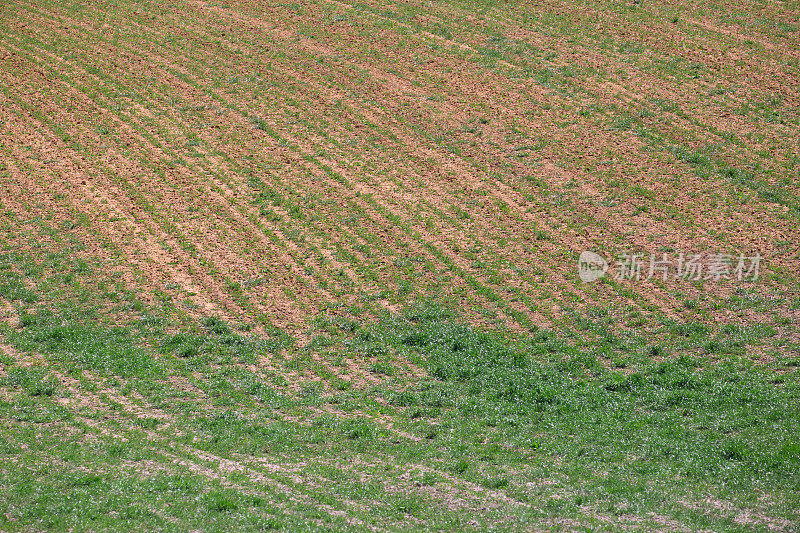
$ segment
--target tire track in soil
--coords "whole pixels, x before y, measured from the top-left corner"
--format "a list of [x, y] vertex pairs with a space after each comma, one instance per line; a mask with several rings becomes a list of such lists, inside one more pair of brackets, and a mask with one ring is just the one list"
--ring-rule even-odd
[[[428, 242], [439, 248], [444, 248], [446, 244], [439, 240], [434, 238], [427, 232], [418, 227], [414, 228], [422, 233], [424, 239]], [[333, 54], [329, 49], [312, 45], [309, 48], [328, 55], [329, 56]], [[469, 264], [464, 262], [462, 258], [458, 256], [451, 256], [451, 259], [462, 263], [461, 266], [464, 270], [470, 270]], [[273, 31], [277, 31], [277, 34], [282, 37], [288, 37], [292, 34], [277, 30], [270, 24], [266, 24], [267, 28]], [[334, 168], [337, 173], [344, 174], [348, 173], [345, 169], [337, 168], [334, 163], [330, 163]], [[257, 24], [260, 28], [265, 25], [262, 21], [256, 19]], [[518, 208], [516, 201], [512, 200], [510, 202], [514, 207]], [[388, 86], [393, 87], [398, 85], [394, 83], [389, 83]], [[366, 192], [374, 195], [374, 190], [367, 190]], [[373, 76], [378, 72], [372, 69]], [[421, 145], [417, 145], [421, 150]], [[305, 149], [308, 151], [310, 147]], [[480, 278], [482, 276], [476, 275]], [[507, 190], [513, 190], [509, 188]], [[508, 199], [507, 195], [505, 198]]]
[[441, 247], [441, 244], [440, 245]]
[[[83, 168], [79, 162], [84, 159], [53, 133], [47, 134], [41, 128], [48, 128], [47, 124], [33, 120], [31, 116], [26, 124], [38, 124], [40, 136], [36, 140], [40, 141], [46, 151], [41, 153], [45, 156], [51, 154], [58, 157], [49, 159], [51, 164], [45, 168], [42, 162], [27, 158], [28, 163], [43, 175], [55, 170], [65, 179], [68, 185], [59, 191], [68, 198], [76, 209], [90, 215], [105, 213], [107, 218], [121, 218], [129, 230], [125, 232], [120, 225], [103, 225], [96, 228], [97, 232], [110, 234], [118, 246], [127, 252], [128, 259], [146, 272], [152, 270], [136, 258], [146, 256], [157, 270], [164, 272], [173, 282], [179, 284], [188, 293], [195, 292], [192, 300], [207, 311], [219, 309], [212, 300], [203, 298], [202, 294], [209, 293], [223, 303], [227, 310], [236, 305], [213, 288], [213, 280], [209, 290], [209, 277], [202, 278], [204, 291], [198, 288], [188, 274], [173, 266], [177, 264], [191, 265], [195, 270], [199, 266], [186, 255], [167, 252], [157, 241], [162, 240], [174, 250], [180, 250], [180, 245], [167, 234], [160, 230], [152, 218], [135, 205], [127, 195], [113, 184]], [[32, 146], [35, 140], [12, 145], [13, 153], [16, 159], [27, 160], [21, 146]], [[26, 138], [27, 128], [18, 124], [22, 128], [12, 133], [13, 138], [21, 141]], [[24, 184], [29, 178], [24, 173], [16, 176], [18, 183]], [[86, 199], [90, 201], [90, 208], [85, 205]], [[128, 243], [136, 243], [132, 250]], [[58, 159], [65, 154], [70, 157]]]
[[[499, 185], [505, 186], [504, 194], [498, 194], [498, 197], [514, 208], [518, 212], [523, 213], [523, 219], [532, 220], [537, 220], [533, 217], [528, 217], [526, 212], [517, 204], [518, 199], [513, 199], [506, 194], [516, 192], [512, 188], [500, 183]], [[332, 51], [328, 48], [308, 41], [300, 38], [299, 43], [307, 50], [324, 54], [329, 57], [334, 55]], [[254, 23], [259, 27], [264, 28], [270, 31], [275, 32], [281, 37], [289, 39], [294, 34], [282, 30], [278, 30], [271, 24], [249, 17], [248, 22]], [[410, 86], [405, 89], [397, 87], [397, 84], [389, 83], [386, 85], [397, 90], [401, 93], [408, 92]], [[365, 65], [360, 66], [370, 71], [374, 77], [382, 78], [380, 74], [375, 68], [370, 69]], [[440, 247], [444, 246], [442, 242], [431, 239], [429, 233], [424, 237], [434, 244]], [[407, 142], [410, 138], [397, 130], [392, 131], [397, 135], [406, 137]], [[551, 162], [546, 166], [551, 171], [557, 168]], [[213, 11], [219, 13], [225, 13], [225, 10], [214, 7]], [[484, 184], [475, 179], [476, 188]], [[245, 16], [239, 15], [234, 15], [233, 18], [239, 20]], [[438, 154], [432, 151], [428, 151], [428, 156], [434, 154], [438, 159]], [[417, 143], [417, 148], [421, 150], [427, 150]], [[462, 166], [458, 168], [463, 172], [466, 168]], [[469, 265], [464, 265], [462, 262], [462, 266], [469, 270]], [[587, 243], [584, 243], [584, 246], [579, 246], [579, 248], [584, 249]], [[344, 171], [337, 168], [338, 173]], [[491, 192], [497, 194], [496, 189]], [[428, 187], [432, 187], [429, 182]], [[452, 164], [449, 160], [447, 163]]]
[[[166, 449], [156, 447], [152, 444], [143, 450], [167, 460], [174, 466], [180, 466], [191, 472], [207, 479], [219, 482], [221, 486], [233, 489], [244, 494], [261, 497], [265, 496], [263, 490], [255, 491], [253, 487], [230, 481], [229, 474], [236, 472], [245, 474], [249, 482], [257, 486], [266, 486], [281, 493], [292, 504], [312, 504], [329, 512], [328, 507], [319, 505], [312, 498], [300, 496], [296, 489], [268, 475], [277, 476], [275, 472], [266, 472], [245, 466], [240, 463], [169, 440], [156, 433], [127, 424], [126, 433], [112, 430], [107, 425], [93, 419], [77, 416], [80, 422], [102, 436], [125, 442], [129, 440], [127, 435], [138, 430], [146, 434], [150, 442], [165, 445]], [[292, 507], [280, 501], [270, 500], [270, 505], [280, 509], [288, 514], [292, 514]], [[114, 420], [119, 423], [128, 421], [121, 418]], [[322, 520], [317, 521], [322, 526]]]
[[[365, 189], [363, 185], [359, 188], [361, 192], [365, 192], [368, 194], [374, 194], [375, 191], [370, 189]], [[350, 186], [343, 190], [346, 190], [344, 191], [351, 190], [352, 190], [352, 186]], [[304, 158], [308, 159], [310, 156], [306, 153]], [[222, 96], [217, 93], [220, 98], [225, 98]], [[389, 208], [387, 208], [391, 210], [393, 209]], [[184, 70], [186, 69], [181, 69]]]
[[[230, 307], [230, 302], [232, 301], [228, 299], [228, 302], [226, 306], [229, 310], [233, 309], [235, 313], [235, 307]], [[241, 225], [244, 221], [243, 217], [239, 216], [237, 220]], [[218, 298], [221, 293], [221, 291], [217, 290], [213, 291], [216, 295]], [[202, 248], [201, 244], [198, 248]], [[173, 279], [175, 279], [175, 277], [173, 274]], [[224, 202], [218, 202], [221, 204]], [[241, 314], [240, 310], [238, 314]], [[243, 224], [246, 225], [248, 224]], [[173, 243], [174, 245], [174, 240]], [[197, 265], [192, 265], [195, 266]], [[220, 300], [223, 301], [225, 300]]]
[[[113, 402], [120, 408], [120, 414], [111, 418], [125, 433], [116, 432], [104, 424], [93, 419], [81, 418], [81, 422], [103, 435], [127, 442], [131, 433], [136, 432], [145, 434], [149, 443], [148, 451], [169, 460], [174, 465], [180, 465], [192, 472], [217, 481], [222, 485], [255, 496], [263, 496], [263, 492], [254, 492], [253, 487], [230, 481], [229, 476], [232, 472], [246, 475], [249, 483], [256, 486], [267, 486], [282, 493], [293, 504], [312, 504], [333, 516], [346, 519], [350, 525], [361, 525], [378, 532], [380, 527], [367, 524], [358, 518], [345, 516], [347, 512], [357, 511], [364, 516], [369, 516], [369, 507], [365, 504], [344, 498], [338, 500], [340, 508], [327, 504], [321, 504], [314, 499], [313, 489], [323, 488], [332, 481], [321, 475], [308, 476], [307, 462], [295, 462], [291, 467], [268, 457], [249, 457], [223, 456], [174, 440], [174, 433], [170, 415], [150, 405], [142, 406], [110, 389], [103, 389], [88, 399], [80, 400], [81, 404], [92, 405], [94, 409], [102, 409]], [[158, 418], [162, 423], [162, 432], [137, 427], [130, 423], [130, 416], [137, 418]], [[500, 501], [523, 504], [500, 492], [482, 490]], [[411, 438], [402, 431], [388, 428], [402, 438]], [[291, 513], [291, 507], [274, 502], [281, 510]], [[74, 397], [82, 398], [86, 396], [73, 388], [75, 392]], [[99, 395], [105, 396], [101, 403]], [[162, 433], [169, 430], [168, 436]]]
[[[238, 460], [221, 456], [175, 441], [172, 432], [168, 435], [134, 426], [126, 415], [138, 418], [150, 418], [154, 415], [169, 429], [170, 415], [148, 405], [146, 409], [109, 389], [104, 389], [93, 395], [86, 395], [76, 388], [78, 381], [59, 372], [55, 372], [71, 390], [73, 394], [69, 402], [61, 404], [68, 408], [75, 402], [78, 407], [89, 406], [96, 410], [104, 409], [116, 413], [111, 408], [111, 401], [121, 408], [121, 413], [104, 417], [105, 421], [111, 419], [123, 432], [115, 431], [107, 425], [93, 418], [75, 417], [81, 422], [103, 436], [126, 442], [133, 432], [145, 433], [150, 444], [145, 450], [169, 460], [174, 465], [179, 465], [206, 478], [216, 480], [224, 486], [255, 496], [264, 496], [262, 491], [254, 492], [252, 488], [229, 480], [228, 475], [237, 472], [246, 474], [249, 482], [255, 485], [265, 485], [284, 494], [287, 500], [295, 504], [313, 504], [336, 516], [341, 516], [342, 512], [329, 505], [319, 505], [307, 491], [298, 490], [298, 485], [319, 485], [297, 475], [305, 464], [301, 463], [292, 468], [275, 462], [256, 461], [257, 467], [253, 468]], [[341, 500], [342, 504], [365, 512], [366, 508], [349, 500]], [[289, 513], [291, 508], [282, 503], [270, 502]], [[290, 486], [279, 479], [291, 480], [296, 486]], [[355, 518], [352, 523], [363, 524]], [[106, 396], [102, 401], [100, 395]]]
[[[150, 442], [166, 442], [167, 446], [183, 453], [183, 458], [175, 455], [171, 456], [176, 464], [187, 466], [194, 471], [217, 480], [224, 480], [224, 474], [237, 472], [246, 474], [251, 483], [260, 484], [266, 483], [296, 497], [293, 502], [311, 503], [313, 500], [306, 491], [297, 492], [297, 487], [290, 487], [268, 476], [279, 475], [289, 479], [297, 485], [320, 487], [331, 480], [322, 476], [309, 479], [305, 462], [297, 463], [291, 468], [264, 457], [222, 456], [181, 443], [176, 442], [156, 431], [141, 429], [147, 435]], [[456, 477], [442, 470], [418, 465], [421, 471], [439, 474], [451, 484], [450, 490], [454, 493], [465, 490], [482, 499], [487, 497], [497, 503], [510, 504], [516, 507], [530, 508], [528, 504], [510, 496], [502, 491], [492, 490]], [[103, 392], [111, 400], [122, 406], [123, 411], [140, 418], [144, 416], [149, 417], [153, 415], [153, 407], [148, 405], [146, 409], [133, 403], [128, 399], [106, 388]], [[374, 421], [402, 439], [419, 442], [422, 438], [393, 427], [389, 421], [379, 418]], [[332, 409], [325, 409], [320, 412], [338, 417], [355, 415], [368, 416], [364, 412], [346, 413]], [[368, 508], [351, 500], [341, 499], [340, 503], [367, 513]], [[207, 464], [216, 466], [216, 471], [184, 458], [187, 456], [199, 459]], [[162, 412], [157, 418], [167, 420], [169, 416]], [[322, 505], [329, 512], [333, 512], [334, 508], [328, 505]], [[242, 486], [228, 481], [228, 486], [237, 487]], [[161, 452], [163, 456], [170, 457], [168, 453]]]

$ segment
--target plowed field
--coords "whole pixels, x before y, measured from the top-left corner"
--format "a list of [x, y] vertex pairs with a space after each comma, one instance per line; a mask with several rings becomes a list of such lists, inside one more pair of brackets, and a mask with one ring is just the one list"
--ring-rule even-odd
[[[3, 430], [0, 434], [0, 527], [7, 529], [321, 529], [419, 530], [752, 529], [792, 530], [798, 526], [800, 295], [800, 10], [799, 2], [588, 2], [402, 1], [8, 0], [0, 5], [0, 387]], [[601, 279], [585, 282], [579, 256], [586, 250], [607, 262]]]

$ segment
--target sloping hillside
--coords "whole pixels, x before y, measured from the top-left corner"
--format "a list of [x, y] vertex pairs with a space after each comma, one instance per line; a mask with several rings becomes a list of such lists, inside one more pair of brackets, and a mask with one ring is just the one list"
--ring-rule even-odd
[[[749, 529], [791, 530], [798, 522], [798, 364], [800, 349], [800, 7], [797, 2], [698, 2], [292, 1], [11, 0], [0, 5], [0, 331], [0, 473], [2, 528], [13, 529], [404, 529]], [[596, 281], [582, 280], [584, 250], [609, 266]]]

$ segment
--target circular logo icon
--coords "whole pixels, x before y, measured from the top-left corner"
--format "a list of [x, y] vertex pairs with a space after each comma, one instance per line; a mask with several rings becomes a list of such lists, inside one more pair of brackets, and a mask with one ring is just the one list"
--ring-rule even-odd
[[602, 256], [590, 251], [583, 251], [579, 257], [578, 265], [579, 277], [584, 282], [593, 282], [603, 277], [608, 269], [608, 263]]

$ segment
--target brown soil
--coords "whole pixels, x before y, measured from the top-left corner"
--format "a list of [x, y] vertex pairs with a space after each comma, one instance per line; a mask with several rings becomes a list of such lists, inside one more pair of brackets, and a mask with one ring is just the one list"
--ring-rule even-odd
[[[302, 3], [304, 18], [284, 6], [242, 1], [226, 6], [192, 0], [179, 13], [149, 17], [123, 9], [105, 22], [55, 6], [24, 5], [3, 14], [15, 28], [3, 45], [3, 162], [11, 179], [0, 200], [20, 213], [32, 204], [65, 216], [84, 212], [92, 220], [83, 237], [95, 247], [104, 241], [119, 253], [102, 256], [142, 293], [157, 289], [194, 303], [196, 312], [252, 321], [258, 314], [291, 330], [333, 302], [367, 310], [400, 309], [405, 302], [399, 295], [364, 303], [359, 294], [397, 291], [405, 279], [419, 291], [446, 294], [458, 301], [473, 322], [521, 328], [512, 311], [543, 327], [568, 321], [563, 302], [580, 310], [609, 302], [621, 309], [680, 317], [681, 298], [727, 299], [737, 285], [707, 283], [701, 290], [680, 281], [625, 283], [635, 298], [622, 297], [614, 287], [582, 284], [576, 277], [575, 256], [584, 249], [654, 253], [663, 246], [676, 251], [759, 251], [767, 260], [766, 271], [790, 270], [799, 264], [795, 218], [781, 207], [752, 197], [739, 201], [723, 178], [695, 176], [691, 166], [651, 147], [632, 132], [607, 127], [612, 113], [655, 109], [653, 102], [679, 102], [684, 112], [640, 118], [649, 129], [693, 149], [720, 143], [721, 157], [737, 165], [756, 159], [775, 176], [798, 149], [787, 124], [766, 124], [734, 110], [777, 92], [787, 113], [799, 102], [786, 61], [797, 55], [785, 41], [688, 13], [677, 26], [654, 5], [632, 14], [575, 9], [564, 3], [542, 3], [543, 12], [595, 28], [585, 39], [568, 40], [564, 29], [523, 24], [524, 12], [474, 13], [442, 4], [401, 23], [336, 2], [335, 7], [369, 26], [381, 23], [380, 40], [358, 25], [327, 23], [328, 12], [313, 3]], [[510, 52], [489, 67], [474, 59], [499, 41], [553, 51], [552, 62]], [[566, 93], [522, 75], [533, 67], [589, 72], [569, 78]], [[708, 75], [681, 80], [660, 67], [675, 51], [710, 70]], [[256, 177], [289, 201], [269, 206], [272, 216], [259, 207], [248, 177]], [[597, 47], [600, 34], [640, 45], [644, 49], [632, 60], [629, 52]], [[737, 83], [736, 95], [713, 98], [703, 96], [716, 86]], [[70, 54], [43, 44], [54, 40], [69, 43]], [[648, 29], [627, 23], [635, 15], [652, 21]], [[497, 304], [476, 289], [477, 283], [501, 297]], [[105, 32], [114, 23], [124, 37], [111, 41]], [[715, 320], [731, 320], [727, 310], [710, 310]], [[778, 154], [774, 159], [757, 156], [769, 146]], [[738, 141], [728, 146], [719, 132], [733, 134]], [[184, 47], [163, 38], [166, 33], [184, 40]], [[772, 284], [769, 291], [786, 295], [786, 286]], [[453, 31], [447, 38], [431, 29], [443, 27]], [[741, 79], [734, 69], [746, 67], [751, 75]], [[420, 261], [405, 271], [409, 256]]]

